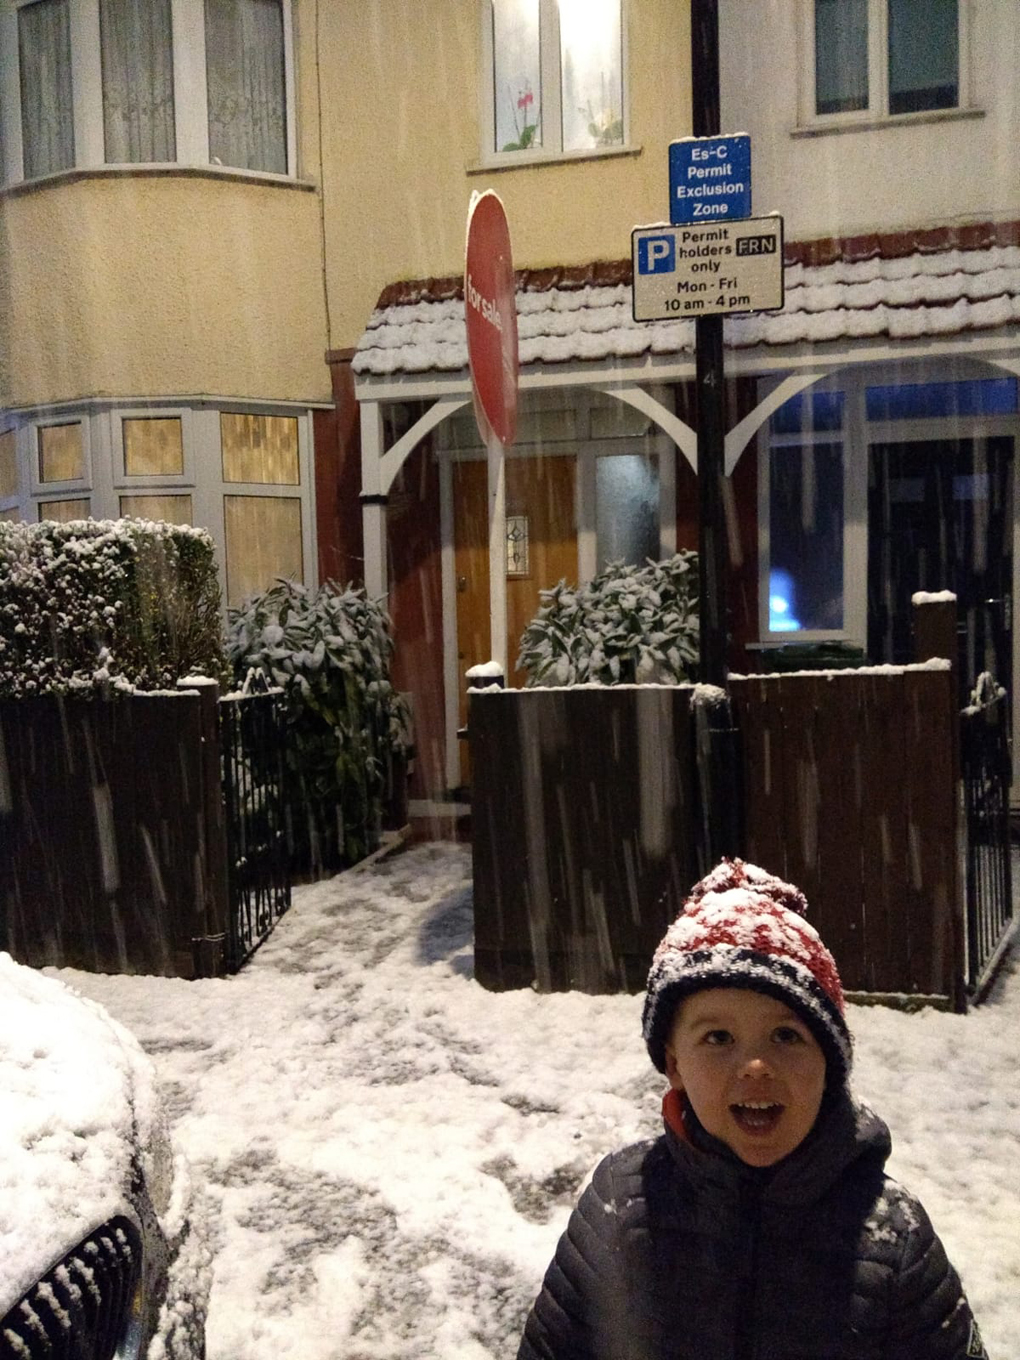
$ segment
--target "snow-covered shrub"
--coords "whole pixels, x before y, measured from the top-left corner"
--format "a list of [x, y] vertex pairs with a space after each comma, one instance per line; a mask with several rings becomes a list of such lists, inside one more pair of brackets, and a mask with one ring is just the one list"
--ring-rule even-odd
[[50, 692], [89, 692], [99, 688], [151, 690], [172, 687], [177, 679], [194, 672], [218, 678], [224, 669], [218, 585], [212, 540], [203, 529], [126, 519], [113, 521], [89, 520], [27, 524], [0, 522], [0, 697], [24, 697]]
[[228, 615], [227, 651], [238, 681], [245, 682], [253, 671], [284, 691], [287, 719], [286, 759], [290, 776], [289, 807], [294, 868], [315, 871], [358, 861], [377, 844], [387, 764], [407, 743], [407, 709], [390, 682], [390, 661], [393, 647], [387, 613], [362, 590], [326, 583], [316, 592], [288, 580], [281, 580]]
[[560, 584], [540, 593], [544, 602], [523, 633], [517, 666], [528, 671], [527, 685], [566, 685], [582, 683], [681, 683], [694, 677], [698, 655], [698, 581], [697, 554], [685, 549], [669, 559], [639, 567], [613, 562], [583, 587]]

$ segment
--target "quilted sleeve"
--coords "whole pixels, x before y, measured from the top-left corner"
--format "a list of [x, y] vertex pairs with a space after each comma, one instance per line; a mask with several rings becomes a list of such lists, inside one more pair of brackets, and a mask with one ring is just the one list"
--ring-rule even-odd
[[989, 1360], [959, 1278], [923, 1208], [915, 1199], [909, 1209], [911, 1219], [892, 1299], [890, 1337], [887, 1353], [889, 1360]]
[[623, 1354], [620, 1345], [613, 1346], [612, 1334], [620, 1322], [623, 1285], [612, 1158], [607, 1158], [597, 1167], [592, 1180], [571, 1215], [527, 1320], [517, 1360], [603, 1360]]

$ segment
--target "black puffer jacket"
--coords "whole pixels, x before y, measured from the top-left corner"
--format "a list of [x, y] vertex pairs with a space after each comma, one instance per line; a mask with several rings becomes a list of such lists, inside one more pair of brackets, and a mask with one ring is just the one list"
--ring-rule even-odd
[[701, 1130], [696, 1144], [667, 1127], [664, 1137], [628, 1148], [603, 1160], [573, 1213], [527, 1323], [517, 1360], [963, 1360], [986, 1355], [956, 1274], [920, 1203], [883, 1173], [891, 1142], [887, 1128], [875, 1115], [842, 1095], [831, 1104], [808, 1139], [777, 1168], [764, 1172], [746, 1166]]

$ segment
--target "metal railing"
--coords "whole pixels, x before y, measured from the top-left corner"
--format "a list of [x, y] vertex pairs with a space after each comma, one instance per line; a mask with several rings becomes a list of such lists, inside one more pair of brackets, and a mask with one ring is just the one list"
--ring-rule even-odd
[[274, 692], [225, 696], [219, 703], [222, 785], [227, 834], [228, 922], [226, 949], [228, 970], [235, 973], [265, 938], [291, 902], [285, 808], [284, 755], [284, 728], [280, 696]]
[[961, 713], [960, 772], [963, 781], [966, 849], [967, 990], [972, 999], [979, 999], [991, 978], [1011, 935], [1013, 915], [1009, 812], [1010, 762], [1006, 692], [985, 672], [979, 678], [970, 703]]

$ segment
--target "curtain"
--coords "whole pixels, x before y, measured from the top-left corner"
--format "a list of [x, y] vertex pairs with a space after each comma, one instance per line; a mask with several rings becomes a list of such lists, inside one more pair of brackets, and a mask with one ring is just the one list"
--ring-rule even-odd
[[279, 0], [205, 0], [209, 137], [210, 157], [213, 163], [286, 174], [286, 117], [282, 5]]
[[818, 114], [833, 114], [866, 109], [869, 104], [868, 59], [868, 0], [815, 0], [816, 110]]
[[33, 4], [18, 9], [18, 18], [23, 152], [23, 172], [26, 179], [74, 167], [74, 148], [68, 0], [38, 0]]
[[100, 10], [105, 158], [108, 163], [164, 162], [176, 159], [171, 20], [171, 0], [100, 0]]

